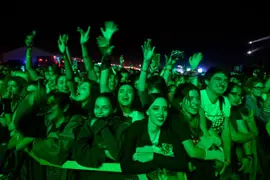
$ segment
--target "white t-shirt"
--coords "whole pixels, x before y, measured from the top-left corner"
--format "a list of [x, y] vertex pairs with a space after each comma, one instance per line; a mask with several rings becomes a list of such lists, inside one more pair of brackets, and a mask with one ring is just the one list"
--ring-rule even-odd
[[[217, 132], [221, 132], [223, 130], [225, 117], [230, 117], [230, 110], [231, 106], [229, 102], [228, 98], [223, 96], [224, 100], [222, 107], [220, 107], [220, 103], [219, 100], [215, 103], [213, 104], [210, 100], [206, 91], [207, 90], [202, 90], [200, 91], [201, 99], [201, 106], [205, 113], [206, 118], [211, 121], [212, 121], [212, 128], [216, 130]], [[222, 108], [222, 112], [221, 110]]]

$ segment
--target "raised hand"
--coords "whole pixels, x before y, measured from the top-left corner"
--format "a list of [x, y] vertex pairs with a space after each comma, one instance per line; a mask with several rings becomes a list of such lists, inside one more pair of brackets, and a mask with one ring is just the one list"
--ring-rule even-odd
[[89, 36], [90, 31], [91, 27], [89, 26], [88, 25], [87, 31], [83, 31], [79, 26], [77, 29], [77, 31], [81, 34], [80, 41], [81, 44], [86, 44], [88, 41], [90, 37]]
[[65, 45], [67, 45], [69, 38], [68, 34], [64, 34], [63, 36], [62, 34], [62, 38]]
[[142, 47], [142, 49], [144, 58], [144, 62], [146, 62], [150, 63], [153, 57], [154, 53], [155, 47], [151, 47], [151, 43], [152, 41], [151, 39], [147, 39], [144, 43], [144, 45], [140, 47]]
[[157, 70], [160, 66], [160, 54], [154, 54], [152, 60], [150, 67], [152, 68], [150, 69], [154, 71]]
[[183, 58], [184, 54], [184, 52], [179, 50], [173, 50], [168, 58], [167, 54], [166, 56], [165, 54], [166, 65], [174, 65], [179, 58]]
[[25, 43], [27, 48], [28, 46], [28, 48], [31, 47], [32, 47], [34, 36], [35, 38], [36, 32], [34, 29], [30, 34], [26, 36]]
[[195, 70], [196, 69], [203, 58], [203, 54], [200, 52], [198, 53], [196, 53], [192, 55], [189, 59], [189, 63], [191, 67], [191, 70]]
[[98, 38], [97, 36], [97, 43], [98, 47], [103, 48], [109, 47], [110, 46], [110, 42], [105, 38], [103, 36], [99, 36]]
[[117, 25], [113, 22], [111, 21], [106, 22], [104, 23], [105, 29], [105, 30], [102, 28], [100, 28], [101, 31], [104, 38], [105, 38], [109, 43], [113, 35], [116, 31], [118, 31]]
[[120, 65], [123, 65], [124, 63], [124, 58], [122, 54], [119, 59], [120, 63]]
[[62, 54], [65, 53], [68, 40], [68, 38], [69, 38], [67, 34], [63, 34], [65, 35], [60, 35], [58, 41], [58, 47], [60, 51]]
[[45, 103], [43, 102], [46, 101], [47, 95], [45, 87], [42, 85], [40, 81], [38, 81], [38, 84], [37, 89], [34, 94], [33, 101], [34, 99], [34, 103], [39, 104]]
[[101, 51], [103, 55], [110, 55], [114, 47], [115, 46], [110, 46], [110, 44], [108, 40], [102, 36], [99, 36], [97, 39], [97, 44]]

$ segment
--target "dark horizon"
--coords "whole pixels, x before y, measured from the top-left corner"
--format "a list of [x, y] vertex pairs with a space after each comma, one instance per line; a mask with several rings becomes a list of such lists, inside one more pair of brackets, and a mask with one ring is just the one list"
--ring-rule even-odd
[[[167, 54], [174, 49], [184, 50], [186, 55], [184, 63], [186, 63], [188, 58], [192, 53], [199, 52], [203, 52], [204, 56], [203, 64], [207, 66], [216, 65], [222, 65], [220, 66], [239, 64], [246, 62], [247, 60], [246, 52], [252, 47], [248, 45], [249, 41], [270, 35], [267, 23], [262, 21], [262, 15], [249, 14], [250, 9], [247, 9], [245, 14], [241, 11], [237, 12], [238, 16], [233, 15], [225, 17], [215, 17], [219, 20], [213, 18], [207, 18], [194, 15], [194, 18], [188, 17], [182, 23], [176, 23], [177, 17], [168, 15], [162, 19], [155, 18], [151, 21], [147, 18], [138, 17], [136, 20], [133, 16], [126, 21], [124, 16], [112, 15], [110, 20], [115, 21], [119, 26], [119, 30], [115, 35], [113, 39], [113, 43], [116, 47], [113, 54], [117, 59], [122, 53], [128, 61], [136, 63], [141, 60], [141, 45], [145, 39], [151, 38], [156, 47], [156, 51], [162, 55]], [[5, 28], [0, 37], [1, 41], [0, 50], [0, 54], [23, 46], [25, 35], [34, 29], [38, 31], [34, 43], [35, 47], [51, 52], [58, 52], [57, 43], [58, 35], [62, 33], [68, 33], [70, 37], [69, 45], [72, 56], [81, 56], [78, 32], [76, 32], [76, 28], [80, 26], [86, 30], [87, 25], [91, 25], [91, 35], [89, 45], [90, 54], [93, 59], [99, 59], [99, 53], [95, 43], [95, 39], [100, 33], [99, 29], [108, 18], [103, 17], [85, 18], [80, 19], [78, 15], [72, 19], [66, 18], [64, 22], [60, 19], [45, 17], [45, 15], [36, 15], [30, 20], [26, 22], [27, 16], [23, 14], [19, 16], [4, 16], [2, 22]]]

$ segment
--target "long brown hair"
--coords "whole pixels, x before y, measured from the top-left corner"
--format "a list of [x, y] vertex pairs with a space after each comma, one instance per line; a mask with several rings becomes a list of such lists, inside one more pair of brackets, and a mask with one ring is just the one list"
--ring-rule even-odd
[[[183, 83], [185, 84], [181, 84], [176, 88], [175, 93], [172, 104], [172, 108], [174, 109], [174, 113], [180, 113], [182, 118], [179, 120], [182, 120], [186, 121], [190, 125], [191, 121], [187, 118], [183, 111], [181, 105], [180, 107], [180, 102], [181, 102], [186, 98], [188, 97], [190, 91], [193, 90], [197, 91], [200, 95], [200, 92], [198, 88], [192, 84], [188, 83]], [[200, 126], [199, 128], [200, 123], [199, 118], [199, 114], [192, 116], [192, 120], [196, 119], [196, 127], [194, 128], [190, 126], [191, 131], [195, 136], [198, 136], [200, 132]]]

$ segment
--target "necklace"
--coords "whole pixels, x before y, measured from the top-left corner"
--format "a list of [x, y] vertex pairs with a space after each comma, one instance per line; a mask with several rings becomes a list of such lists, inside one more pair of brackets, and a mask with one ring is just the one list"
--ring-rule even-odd
[[152, 144], [157, 145], [159, 140], [160, 133], [160, 129], [155, 135], [151, 137], [150, 133], [149, 132], [150, 139], [152, 143]]

